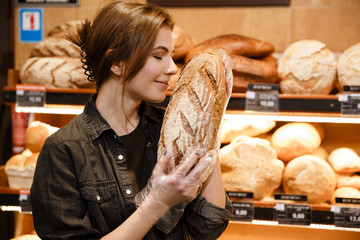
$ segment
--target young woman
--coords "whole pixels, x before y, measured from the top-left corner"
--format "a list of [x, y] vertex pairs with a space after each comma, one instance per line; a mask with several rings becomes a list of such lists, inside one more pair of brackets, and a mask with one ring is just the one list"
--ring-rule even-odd
[[[225, 229], [232, 214], [231, 205], [227, 199], [222, 185], [219, 162], [217, 161], [213, 171], [207, 178], [201, 173], [209, 164], [205, 157], [201, 158], [198, 164], [194, 164], [198, 151], [195, 147], [188, 160], [173, 173], [168, 176], [164, 171], [172, 153], [166, 151], [161, 159], [157, 160], [157, 148], [164, 111], [145, 102], [160, 102], [164, 100], [170, 77], [178, 71], [171, 57], [174, 50], [171, 33], [173, 23], [168, 13], [157, 6], [127, 2], [112, 2], [102, 8], [92, 23], [86, 21], [72, 41], [81, 46], [84, 66], [89, 79], [96, 81], [97, 93], [87, 102], [83, 113], [77, 116], [67, 125], [56, 132], [47, 139], [39, 156], [31, 192], [31, 198], [35, 229], [38, 235], [44, 239], [212, 239], [218, 238]], [[173, 206], [183, 201], [192, 201], [187, 205], [182, 217], [170, 233], [164, 233], [154, 226], [158, 220]], [[152, 186], [148, 196], [138, 208], [135, 204], [135, 195], [148, 184], [150, 177]], [[202, 184], [200, 195], [195, 194]]]

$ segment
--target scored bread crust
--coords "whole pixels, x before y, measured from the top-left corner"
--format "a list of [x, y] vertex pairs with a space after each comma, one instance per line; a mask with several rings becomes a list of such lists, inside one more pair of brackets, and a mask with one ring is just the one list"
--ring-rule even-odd
[[226, 80], [225, 71], [223, 63], [218, 56], [212, 53], [203, 53], [195, 57], [184, 66], [175, 87], [165, 113], [158, 148], [158, 158], [159, 160], [165, 149], [171, 151], [173, 157], [170, 161], [168, 167], [168, 172], [172, 172], [182, 161], [185, 154], [190, 154], [191, 148], [199, 144], [207, 151], [214, 148], [226, 104]]

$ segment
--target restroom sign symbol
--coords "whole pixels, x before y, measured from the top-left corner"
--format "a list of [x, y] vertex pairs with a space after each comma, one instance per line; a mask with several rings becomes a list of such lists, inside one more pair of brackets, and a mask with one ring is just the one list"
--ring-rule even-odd
[[19, 20], [20, 34], [20, 42], [38, 42], [42, 40], [43, 38], [43, 18], [42, 9], [25, 8], [21, 8], [19, 13], [20, 21]]

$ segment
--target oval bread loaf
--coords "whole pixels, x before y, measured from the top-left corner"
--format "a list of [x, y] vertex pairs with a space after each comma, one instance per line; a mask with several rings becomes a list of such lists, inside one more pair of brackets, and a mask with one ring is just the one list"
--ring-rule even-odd
[[338, 77], [338, 81], [341, 87], [346, 86], [360, 86], [360, 42], [345, 50], [343, 53], [340, 57], [338, 63], [337, 71]]
[[217, 55], [210, 53], [204, 53], [195, 57], [184, 66], [171, 97], [165, 113], [158, 148], [158, 160], [166, 149], [170, 150], [174, 158], [170, 161], [168, 171], [169, 172], [173, 171], [183, 158], [194, 145], [201, 144], [207, 150], [214, 149], [217, 138], [218, 130], [220, 126], [225, 108], [226, 102], [226, 79], [224, 66], [222, 61]]

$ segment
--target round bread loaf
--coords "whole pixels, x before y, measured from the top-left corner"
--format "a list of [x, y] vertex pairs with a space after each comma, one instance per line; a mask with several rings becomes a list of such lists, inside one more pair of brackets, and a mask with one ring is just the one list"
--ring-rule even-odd
[[220, 149], [219, 157], [221, 166], [223, 183], [226, 191], [251, 192], [254, 194], [254, 199], [259, 200], [272, 195], [275, 189], [280, 188], [284, 167], [284, 163], [277, 159], [275, 150], [271, 147], [269, 142], [266, 140], [258, 138], [253, 138], [246, 136], [239, 136], [229, 144]]
[[306, 154], [311, 154], [320, 146], [321, 142], [321, 136], [316, 128], [312, 124], [308, 123], [302, 123], [288, 123], [276, 129], [272, 136], [271, 141], [272, 145], [276, 151], [279, 159], [285, 161], [289, 161], [296, 157]]
[[294, 43], [287, 47], [286, 49], [279, 59], [278, 64], [278, 73], [280, 76], [280, 81], [279, 85], [282, 93], [291, 94], [329, 94], [335, 86], [336, 78], [336, 71], [337, 65], [335, 55], [328, 49], [324, 43], [316, 40], [302, 40]]
[[43, 123], [39, 121], [34, 121], [27, 127], [25, 135], [25, 145], [27, 149], [34, 153], [39, 152], [40, 152], [43, 145], [47, 137], [51, 135], [53, 133], [59, 129], [55, 127], [53, 127], [45, 123]]
[[355, 198], [360, 199], [360, 190], [352, 187], [343, 187], [336, 189], [333, 194], [331, 198], [331, 203], [334, 204], [336, 203], [336, 198]]
[[347, 147], [342, 147], [334, 150], [329, 154], [328, 160], [331, 165], [335, 171], [335, 172], [340, 173], [352, 173], [360, 171], [360, 158], [358, 154], [352, 149]]
[[283, 188], [285, 193], [290, 194], [298, 194], [307, 195], [307, 199], [309, 203], [322, 203], [328, 201], [331, 197], [336, 186], [336, 175], [334, 171], [328, 163], [322, 159], [312, 155], [303, 155], [292, 160], [286, 165], [284, 173], [283, 182]]
[[80, 53], [81, 51], [79, 47], [65, 38], [57, 37], [48, 37], [36, 44], [32, 50], [30, 57], [50, 57], [54, 56], [65, 57], [69, 57], [80, 58]]
[[337, 71], [339, 84], [341, 87], [341, 91], [343, 86], [360, 86], [360, 43], [358, 43], [345, 50], [343, 53], [340, 57], [338, 61]]

